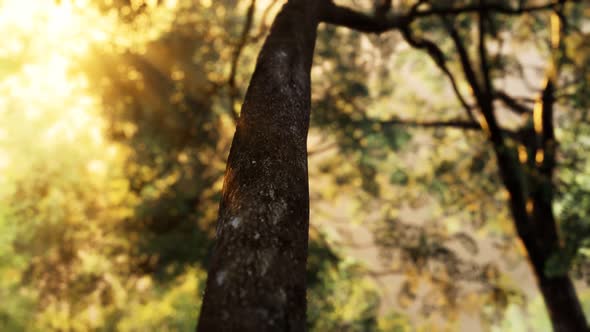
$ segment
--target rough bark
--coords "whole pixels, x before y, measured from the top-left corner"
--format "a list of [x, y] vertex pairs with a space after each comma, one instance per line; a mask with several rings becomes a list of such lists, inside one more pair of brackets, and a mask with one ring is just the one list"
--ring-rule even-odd
[[277, 16], [261, 51], [244, 102], [228, 160], [217, 228], [217, 235], [197, 331], [304, 331], [306, 322], [306, 271], [309, 213], [309, 203], [306, 142], [310, 115], [310, 72], [318, 22], [319, 0], [289, 0]]

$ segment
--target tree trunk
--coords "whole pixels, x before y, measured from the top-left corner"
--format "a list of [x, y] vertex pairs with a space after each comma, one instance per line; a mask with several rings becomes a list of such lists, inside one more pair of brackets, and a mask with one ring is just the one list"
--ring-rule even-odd
[[[522, 181], [526, 181], [524, 173], [515, 156], [511, 155], [505, 147], [499, 148], [495, 144], [495, 148], [501, 175], [506, 188], [510, 193], [510, 208], [518, 235], [525, 247], [550, 317], [555, 332], [580, 332], [589, 331], [586, 319], [571, 280], [568, 275], [550, 276], [546, 274], [546, 265], [552, 254], [559, 249], [557, 226], [552, 209], [551, 182], [549, 176], [542, 181], [537, 180], [533, 183], [528, 179], [528, 187], [535, 188], [527, 199]], [[527, 200], [533, 204], [533, 210], [529, 212], [526, 207]]]
[[[557, 227], [552, 208], [552, 197], [550, 193], [552, 189], [551, 178], [548, 174], [543, 181], [537, 180], [534, 183], [530, 180], [526, 180], [525, 172], [514, 154], [501, 143], [496, 134], [492, 133], [491, 139], [494, 146], [503, 183], [510, 194], [510, 208], [518, 235], [526, 249], [545, 303], [555, 332], [580, 332], [589, 331], [579, 298], [577, 296], [571, 280], [568, 275], [556, 276], [547, 276], [546, 271], [546, 264], [553, 253], [559, 248]], [[534, 188], [533, 193], [525, 193], [525, 180], [529, 186]], [[526, 206], [528, 201], [533, 203], [533, 213], [528, 212]]]
[[[543, 129], [540, 134], [543, 145], [539, 146], [534, 140], [529, 148], [535, 151], [543, 149], [546, 156], [541, 165], [529, 165], [533, 170], [528, 170], [521, 165], [514, 149], [510, 149], [505, 143], [501, 129], [496, 120], [492, 98], [493, 92], [491, 80], [487, 77], [484, 81], [488, 83], [482, 89], [478, 84], [474, 74], [467, 63], [462, 64], [473, 77], [469, 79], [479, 105], [488, 125], [491, 141], [496, 155], [501, 177], [506, 190], [510, 193], [510, 208], [518, 235], [526, 248], [555, 332], [584, 332], [589, 330], [581, 305], [569, 276], [547, 276], [546, 265], [552, 254], [559, 249], [559, 241], [556, 223], [552, 207], [553, 199], [553, 179], [555, 147], [555, 138], [553, 132], [553, 86], [550, 80], [543, 94]], [[482, 38], [480, 42], [481, 62], [485, 61], [486, 52]], [[528, 204], [532, 204], [532, 211], [527, 209]], [[487, 72], [482, 63], [482, 72]]]
[[555, 332], [581, 332], [588, 331], [586, 320], [571, 279], [567, 276], [545, 277], [542, 272], [537, 272], [537, 275], [542, 275], [539, 279], [539, 285]]
[[269, 35], [260, 53], [245, 99], [230, 152], [227, 166], [217, 228], [217, 235], [197, 331], [261, 331], [304, 331], [306, 324], [306, 272], [309, 214], [309, 202], [306, 143], [310, 117], [310, 73], [318, 23], [319, 0], [289, 0], [275, 19]]
[[[515, 219], [516, 224], [519, 235], [526, 249], [543, 298], [555, 332], [580, 332], [589, 331], [586, 319], [583, 310], [572, 281], [568, 275], [557, 275], [553, 276], [546, 273], [546, 264], [551, 256], [558, 247], [555, 223], [551, 211], [549, 215], [540, 216], [535, 213], [533, 218], [523, 220]], [[549, 227], [552, 222], [553, 228]]]

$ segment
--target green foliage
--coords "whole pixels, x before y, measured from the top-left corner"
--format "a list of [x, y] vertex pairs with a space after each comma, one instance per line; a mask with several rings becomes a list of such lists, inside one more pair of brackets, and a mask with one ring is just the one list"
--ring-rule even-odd
[[375, 331], [377, 327], [376, 313], [379, 303], [379, 297], [373, 285], [367, 280], [359, 276], [361, 271], [351, 262], [344, 260], [338, 264], [332, 265], [326, 268], [320, 273], [321, 283], [310, 290], [309, 298], [308, 321], [310, 331]]

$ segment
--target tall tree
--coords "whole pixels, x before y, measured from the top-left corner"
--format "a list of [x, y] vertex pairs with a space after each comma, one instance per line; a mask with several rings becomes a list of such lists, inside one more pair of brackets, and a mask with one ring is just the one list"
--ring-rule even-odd
[[[552, 209], [557, 146], [553, 121], [556, 85], [555, 64], [533, 110], [494, 86], [493, 69], [487, 44], [494, 27], [494, 15], [516, 15], [551, 10], [558, 19], [563, 19], [563, 7], [568, 0], [525, 6], [521, 1], [514, 7], [508, 2], [465, 2], [455, 6], [428, 1], [417, 1], [404, 12], [393, 15], [382, 11], [391, 8], [389, 3], [377, 5], [375, 15], [367, 15], [335, 4], [330, 1], [289, 0], [275, 20], [261, 52], [244, 102], [229, 156], [217, 229], [217, 240], [210, 269], [198, 331], [234, 330], [249, 331], [304, 330], [305, 318], [305, 264], [306, 260], [309, 204], [307, 178], [306, 141], [310, 108], [310, 71], [318, 22], [325, 22], [369, 33], [398, 30], [412, 47], [425, 51], [448, 78], [458, 99], [466, 112], [467, 120], [431, 123], [432, 126], [448, 126], [485, 131], [496, 157], [503, 185], [509, 193], [509, 205], [517, 232], [526, 249], [554, 327], [555, 331], [587, 331], [588, 327], [571, 279], [564, 273], [548, 274], [548, 262], [560, 247], [556, 220]], [[451, 71], [445, 52], [434, 42], [416, 34], [412, 24], [421, 18], [437, 18], [451, 40], [463, 75], [472, 92], [472, 98], [465, 97], [459, 89], [455, 74]], [[534, 120], [534, 130], [524, 127], [513, 133], [500, 125], [496, 113], [496, 100], [503, 102], [516, 113], [530, 115]], [[476, 37], [478, 67], [474, 65], [463, 34], [457, 27], [459, 15], [471, 15], [477, 24]], [[553, 37], [556, 42], [553, 48], [559, 48], [559, 37]]]
[[276, 18], [261, 52], [245, 98], [228, 160], [217, 228], [217, 236], [198, 327], [198, 331], [303, 331], [306, 325], [306, 271], [309, 213], [309, 200], [307, 170], [307, 150], [306, 143], [311, 106], [310, 75], [321, 1], [309, 0], [292, 0], [286, 4]]

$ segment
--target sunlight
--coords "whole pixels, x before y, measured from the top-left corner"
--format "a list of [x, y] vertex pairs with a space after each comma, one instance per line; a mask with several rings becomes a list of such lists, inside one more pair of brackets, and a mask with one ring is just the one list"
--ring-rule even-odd
[[[177, 9], [177, 1], [168, 0], [156, 11], [158, 1], [146, 1], [148, 10], [140, 15], [133, 23], [122, 23], [119, 15], [141, 5], [145, 1], [135, 1], [129, 6], [99, 10], [95, 4], [88, 0], [69, 0], [59, 1], [37, 0], [0, 0], [0, 32], [5, 38], [0, 50], [0, 111], [1, 124], [0, 130], [11, 133], [15, 127], [20, 127], [19, 135], [10, 134], [13, 138], [10, 143], [0, 141], [0, 145], [12, 144], [14, 146], [32, 144], [31, 140], [37, 140], [38, 144], [49, 147], [61, 142], [73, 142], [98, 146], [104, 143], [100, 110], [100, 97], [89, 88], [91, 77], [82, 71], [81, 64], [96, 55], [94, 49], [103, 52], [122, 52], [131, 48], [139, 48], [168, 30]], [[11, 158], [6, 151], [2, 156], [4, 168]]]
[[[38, 138], [49, 143], [60, 135], [71, 141], [76, 137], [75, 132], [83, 130], [91, 121], [91, 113], [96, 117], [97, 98], [87, 92], [88, 82], [82, 74], [72, 75], [73, 64], [79, 57], [87, 55], [91, 45], [104, 41], [113, 28], [112, 19], [87, 6], [86, 1], [63, 1], [59, 4], [53, 1], [33, 0], [5, 0], [0, 3], [0, 33], [8, 38], [7, 47], [0, 48], [0, 61], [8, 63], [8, 69], [4, 70], [0, 78], [0, 90], [5, 97], [2, 103], [2, 112], [21, 112], [26, 122], [41, 121], [46, 129]], [[2, 124], [12, 127], [7, 118]]]
[[92, 44], [106, 41], [108, 35], [114, 33], [116, 18], [112, 15], [103, 15], [85, 1], [62, 1], [58, 5], [54, 1], [32, 0], [6, 0], [0, 3], [0, 30], [8, 39], [7, 48], [2, 49], [2, 55], [6, 56], [24, 52], [28, 55], [41, 53], [46, 54], [58, 53], [64, 55], [85, 55]]

